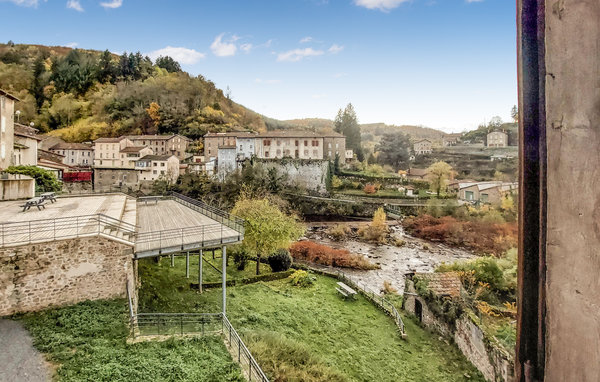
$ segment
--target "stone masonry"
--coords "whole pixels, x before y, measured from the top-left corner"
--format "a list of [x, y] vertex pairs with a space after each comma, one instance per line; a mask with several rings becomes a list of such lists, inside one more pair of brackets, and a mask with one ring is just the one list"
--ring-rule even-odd
[[77, 303], [82, 301], [121, 297], [126, 297], [126, 281], [132, 286], [135, 282], [135, 267], [133, 259], [133, 248], [101, 237], [93, 237], [34, 244], [0, 249], [0, 316], [10, 315], [19, 312], [35, 311], [50, 307]]

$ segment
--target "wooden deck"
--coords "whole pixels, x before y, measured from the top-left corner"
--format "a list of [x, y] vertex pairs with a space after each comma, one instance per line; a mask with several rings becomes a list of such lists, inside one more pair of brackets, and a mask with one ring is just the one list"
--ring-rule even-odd
[[147, 257], [162, 254], [216, 247], [222, 244], [233, 243], [240, 241], [240, 233], [233, 229], [193, 209], [173, 200], [161, 200], [156, 203], [138, 203], [137, 214], [138, 236], [136, 242], [136, 257]]

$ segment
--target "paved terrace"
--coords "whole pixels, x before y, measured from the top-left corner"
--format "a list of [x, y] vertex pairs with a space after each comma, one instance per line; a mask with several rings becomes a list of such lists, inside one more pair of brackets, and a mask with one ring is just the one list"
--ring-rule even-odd
[[132, 244], [132, 236], [135, 230], [134, 226], [136, 221], [135, 200], [123, 194], [106, 194], [102, 195], [58, 198], [55, 203], [47, 202], [44, 209], [39, 210], [35, 206], [23, 213], [24, 200], [0, 202], [0, 246], [11, 246], [62, 239], [91, 236], [103, 233], [123, 242]]
[[23, 212], [24, 201], [0, 202], [0, 247], [14, 246], [80, 237], [103, 236], [135, 247], [135, 253], [137, 258], [217, 247], [221, 245], [235, 243], [243, 240], [243, 223], [226, 213], [181, 195], [142, 200], [137, 200], [122, 194], [106, 194], [102, 195], [58, 198], [55, 203], [46, 202], [45, 209], [39, 210], [35, 207]]

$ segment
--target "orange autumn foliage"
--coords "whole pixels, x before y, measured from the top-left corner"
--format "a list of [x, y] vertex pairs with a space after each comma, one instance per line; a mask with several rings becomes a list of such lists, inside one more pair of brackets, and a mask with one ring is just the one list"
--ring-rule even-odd
[[289, 249], [291, 256], [295, 259], [329, 266], [350, 268], [357, 269], [375, 269], [379, 267], [371, 263], [362, 256], [350, 253], [347, 249], [337, 249], [324, 245], [309, 241], [301, 241], [293, 244]]

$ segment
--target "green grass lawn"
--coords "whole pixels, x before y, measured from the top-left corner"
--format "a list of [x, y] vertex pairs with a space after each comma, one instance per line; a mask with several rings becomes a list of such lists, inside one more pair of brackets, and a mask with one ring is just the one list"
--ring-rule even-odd
[[47, 359], [56, 366], [55, 381], [120, 381], [127, 382], [140, 381], [144, 382], [157, 381], [244, 381], [238, 366], [231, 358], [219, 336], [190, 339], [170, 340], [163, 342], [147, 342], [128, 345], [125, 340], [129, 332], [127, 324], [128, 313], [126, 300], [104, 301], [85, 302], [76, 305], [22, 316], [21, 320], [32, 335], [35, 347], [46, 355]]
[[[340, 298], [335, 290], [336, 279], [315, 275], [317, 281], [311, 288], [292, 287], [287, 280], [257, 283], [229, 288], [227, 310], [231, 321], [246, 340], [249, 347], [265, 371], [273, 380], [322, 381], [426, 381], [430, 382], [465, 381], [483, 381], [482, 377], [454, 346], [438, 340], [438, 336], [425, 331], [410, 319], [405, 318], [408, 339], [402, 341], [392, 320], [361, 296], [355, 301], [346, 301]], [[140, 312], [218, 312], [221, 307], [221, 289], [210, 289], [201, 294], [190, 289], [180, 270], [168, 267], [168, 261], [163, 260], [159, 265], [150, 261], [141, 261], [139, 269], [141, 283], [140, 296]]]

